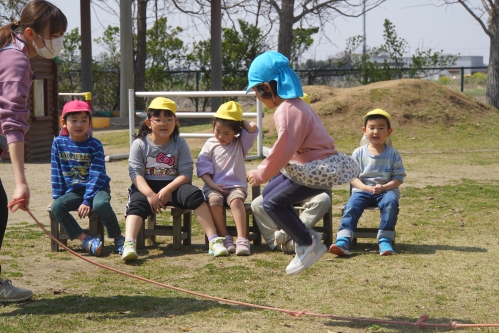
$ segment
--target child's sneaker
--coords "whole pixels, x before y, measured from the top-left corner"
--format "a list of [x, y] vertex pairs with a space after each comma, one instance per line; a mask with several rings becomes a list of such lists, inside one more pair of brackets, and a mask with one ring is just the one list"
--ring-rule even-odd
[[295, 242], [291, 239], [285, 243], [277, 247], [278, 249], [279, 250], [289, 254], [291, 254], [295, 253]]
[[122, 256], [122, 260], [126, 261], [135, 260], [138, 258], [137, 251], [136, 253], [135, 247], [135, 243], [131, 241], [125, 241], [123, 247]]
[[242, 237], [238, 237], [236, 243], [237, 247], [236, 248], [236, 255], [241, 256], [249, 256], [250, 254], [250, 244], [248, 239]]
[[82, 242], [82, 247], [84, 250], [97, 257], [101, 255], [103, 244], [98, 237], [87, 236]]
[[393, 255], [394, 253], [394, 251], [392, 247], [392, 241], [388, 238], [382, 238], [378, 240], [379, 247], [379, 251], [381, 256], [386, 256]]
[[332, 244], [329, 250], [330, 254], [335, 254], [339, 256], [349, 256], [351, 255], [350, 248], [350, 240], [345, 237], [341, 237], [337, 239], [335, 244]]
[[115, 245], [115, 250], [118, 254], [122, 255], [123, 251], [124, 241], [125, 243], [125, 237], [123, 236], [121, 236], [117, 238], [116, 237], [114, 241]]
[[284, 244], [289, 240], [292, 238], [283, 230], [279, 230], [274, 232], [275, 244], [277, 246], [283, 245]]
[[319, 260], [322, 255], [327, 252], [327, 247], [321, 242], [322, 236], [316, 232], [310, 229], [310, 233], [312, 237], [312, 245], [300, 245], [296, 244], [295, 248], [296, 254], [294, 258], [286, 268], [286, 274], [296, 274], [302, 271], [310, 266], [318, 260]]
[[228, 256], [229, 254], [228, 250], [225, 247], [223, 243], [224, 237], [218, 237], [209, 241], [209, 254], [216, 256], [214, 257], [223, 256]]
[[226, 235], [223, 241], [223, 243], [225, 247], [229, 253], [235, 253], [236, 251], [236, 247], [234, 244], [233, 239], [231, 235]]

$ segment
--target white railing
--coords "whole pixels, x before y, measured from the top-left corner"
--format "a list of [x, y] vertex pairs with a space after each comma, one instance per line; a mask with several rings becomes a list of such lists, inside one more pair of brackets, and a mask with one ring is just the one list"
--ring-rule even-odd
[[[255, 92], [249, 92], [247, 95], [245, 91], [203, 91], [181, 92], [136, 92], [132, 89], [129, 89], [129, 117], [130, 147], [133, 143], [135, 132], [135, 97], [218, 97], [228, 97], [232, 96], [241, 97], [255, 96]], [[243, 113], [243, 118], [257, 118], [257, 125], [259, 129], [259, 133], [257, 139], [257, 155], [249, 156], [246, 157], [247, 160], [255, 159], [264, 157], [263, 154], [263, 135], [262, 124], [263, 112], [262, 103], [256, 98], [257, 112], [253, 112]], [[212, 118], [215, 113], [213, 112], [179, 112], [175, 115], [179, 118]], [[188, 138], [206, 138], [213, 137], [214, 133], [181, 133], [180, 136]], [[114, 157], [106, 156], [106, 160], [109, 160]]]

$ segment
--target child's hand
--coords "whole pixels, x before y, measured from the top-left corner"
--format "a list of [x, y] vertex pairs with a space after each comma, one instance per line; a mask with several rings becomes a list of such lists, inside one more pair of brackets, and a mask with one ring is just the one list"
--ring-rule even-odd
[[246, 175], [248, 182], [251, 186], [253, 186], [257, 185], [254, 179], [253, 174], [253, 170], [251, 170], [247, 172]]
[[166, 188], [161, 189], [157, 194], [158, 197], [165, 206], [171, 198], [171, 194], [169, 190], [165, 187]]
[[51, 204], [53, 203], [49, 203], [47, 207], [47, 209], [50, 209], [51, 208]]
[[149, 196], [147, 196], [147, 198], [151, 207], [152, 212], [159, 213], [161, 213], [165, 206], [164, 205], [157, 194], [154, 193]]
[[83, 218], [88, 216], [90, 212], [91, 208], [88, 206], [84, 204], [81, 204], [78, 209], [78, 214], [79, 218]]
[[372, 189], [372, 193], [375, 194], [379, 194], [384, 192], [385, 190], [383, 186], [384, 185], [376, 184]]
[[228, 190], [224, 188], [225, 184], [215, 184], [209, 188], [216, 191], [224, 195], [226, 195], [230, 192]]

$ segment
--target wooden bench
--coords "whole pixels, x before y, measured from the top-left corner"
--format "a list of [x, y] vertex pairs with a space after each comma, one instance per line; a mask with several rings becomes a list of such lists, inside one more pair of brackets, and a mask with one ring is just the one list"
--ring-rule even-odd
[[[104, 240], [104, 227], [98, 215], [92, 210], [91, 210], [88, 217], [89, 221], [89, 227], [83, 231], [88, 235], [93, 236], [99, 236], [100, 240]], [[58, 240], [67, 247], [67, 241], [69, 237], [63, 226], [61, 225], [53, 215], [50, 208], [46, 209], [49, 213], [50, 223], [50, 231], [52, 236]], [[51, 238], [51, 251], [58, 251], [60, 245]]]
[[172, 217], [172, 225], [164, 226], [166, 225], [157, 225], [156, 213], [151, 214], [142, 224], [136, 240], [137, 248], [145, 248], [145, 240], [148, 239], [154, 244], [156, 240], [156, 236], [173, 236], [173, 249], [180, 249], [182, 245], [191, 245], [191, 223], [192, 213], [190, 209], [179, 208], [171, 206], [167, 206], [165, 210], [169, 210]]

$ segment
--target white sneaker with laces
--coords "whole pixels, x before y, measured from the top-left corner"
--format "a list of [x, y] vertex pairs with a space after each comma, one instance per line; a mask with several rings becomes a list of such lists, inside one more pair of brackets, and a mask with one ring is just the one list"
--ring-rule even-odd
[[323, 254], [327, 252], [327, 247], [321, 243], [322, 237], [323, 236], [313, 230], [309, 230], [312, 237], [312, 245], [300, 245], [296, 244], [295, 249], [296, 255], [287, 267], [285, 272], [288, 274], [295, 274], [299, 273], [307, 268], [317, 261]]
[[275, 244], [277, 246], [284, 245], [287, 241], [291, 239], [291, 238], [286, 232], [282, 230], [279, 230], [274, 232]]

